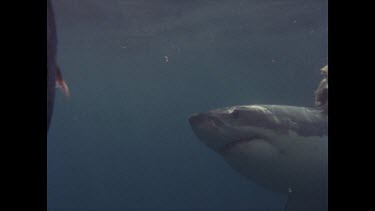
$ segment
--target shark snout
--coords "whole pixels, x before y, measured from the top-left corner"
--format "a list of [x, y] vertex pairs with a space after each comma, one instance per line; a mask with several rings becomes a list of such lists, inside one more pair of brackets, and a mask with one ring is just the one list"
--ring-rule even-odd
[[[234, 109], [229, 112], [223, 112], [222, 110], [218, 110], [202, 113], [197, 113], [190, 116], [188, 120], [195, 135], [210, 148], [221, 153], [230, 149], [240, 144], [249, 143], [250, 141], [264, 139], [264, 141], [266, 136], [261, 127], [254, 126], [257, 121], [262, 119], [255, 117], [264, 117], [263, 113], [258, 114], [258, 113], [252, 111], [248, 113]], [[243, 116], [250, 118], [245, 121], [243, 119]]]
[[188, 119], [190, 124], [193, 128], [202, 127], [203, 127], [207, 129], [214, 129], [218, 127], [222, 127], [224, 124], [218, 117], [213, 114], [209, 113], [195, 113], [197, 114], [192, 114]]
[[200, 113], [194, 113], [196, 114], [192, 114], [188, 119], [191, 126], [199, 124], [207, 120], [207, 119], [206, 115], [204, 115]]
[[209, 113], [203, 113], [195, 114], [191, 115], [188, 119], [192, 129], [198, 138], [205, 144], [210, 148], [215, 149], [213, 150], [218, 150], [224, 145], [228, 144], [231, 140], [223, 134], [223, 127], [225, 127], [225, 125], [220, 118], [211, 113], [207, 112]]

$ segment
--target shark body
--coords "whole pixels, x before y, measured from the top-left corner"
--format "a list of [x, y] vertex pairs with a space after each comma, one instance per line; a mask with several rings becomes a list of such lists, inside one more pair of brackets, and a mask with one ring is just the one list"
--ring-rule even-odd
[[221, 155], [231, 167], [247, 178], [273, 191], [288, 194], [288, 201], [285, 210], [290, 211], [328, 211], [328, 119], [327, 115], [318, 110], [304, 107], [277, 105], [245, 105], [228, 107], [192, 115], [189, 119], [192, 129], [201, 141], [210, 148]]

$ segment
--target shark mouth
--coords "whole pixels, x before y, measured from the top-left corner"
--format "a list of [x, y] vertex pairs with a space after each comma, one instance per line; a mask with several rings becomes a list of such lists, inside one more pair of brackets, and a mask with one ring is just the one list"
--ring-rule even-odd
[[228, 152], [235, 147], [242, 144], [251, 142], [252, 141], [256, 139], [261, 139], [261, 137], [257, 136], [251, 136], [253, 137], [248, 137], [239, 139], [226, 144], [220, 147], [218, 150], [221, 154], [226, 154], [224, 153]]
[[[258, 133], [248, 134], [244, 137], [234, 137], [225, 133], [220, 133], [223, 129], [232, 131], [236, 129], [227, 126], [217, 117], [204, 114], [195, 114], [190, 117], [189, 120], [195, 132], [199, 137], [201, 125], [204, 125], [204, 127], [209, 128], [210, 134], [214, 133], [215, 134], [221, 134], [220, 137], [229, 140], [234, 140], [223, 144], [220, 146], [209, 146], [209, 147], [222, 154], [226, 153], [235, 147], [242, 144], [248, 143], [254, 140], [264, 139], [267, 137], [264, 137]], [[205, 138], [201, 136], [200, 140], [205, 140]], [[235, 130], [232, 134], [236, 134]]]

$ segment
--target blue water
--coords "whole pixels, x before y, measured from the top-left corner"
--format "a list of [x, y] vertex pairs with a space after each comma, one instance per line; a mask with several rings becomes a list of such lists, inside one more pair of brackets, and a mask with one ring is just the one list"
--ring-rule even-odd
[[[226, 106], [244, 104], [283, 104], [303, 106], [313, 106], [313, 91], [321, 79], [319, 69], [327, 63], [327, 0], [145, 0], [54, 0], [57, 21], [59, 44], [58, 61], [71, 92], [71, 99], [66, 99], [58, 92], [51, 126], [48, 136], [48, 211], [78, 211], [229, 211], [282, 211], [287, 197], [265, 189], [241, 176], [228, 166], [220, 156], [205, 146], [195, 137], [187, 121], [188, 116], [193, 113]], [[164, 56], [169, 57], [169, 63], [165, 62]]]

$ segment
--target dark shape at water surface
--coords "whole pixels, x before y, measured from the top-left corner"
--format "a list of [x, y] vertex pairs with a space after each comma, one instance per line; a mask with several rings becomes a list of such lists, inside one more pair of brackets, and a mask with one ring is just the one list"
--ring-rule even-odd
[[69, 90], [63, 78], [57, 63], [56, 57], [57, 53], [57, 37], [55, 19], [53, 10], [52, 5], [50, 0], [47, 0], [47, 131], [48, 131], [53, 111], [53, 107], [55, 95], [55, 89], [57, 85], [63, 92], [65, 96], [69, 96]]
[[288, 203], [286, 207], [286, 211], [327, 211], [328, 156], [328, 117], [321, 110], [302, 107], [278, 105], [249, 105], [229, 107], [192, 115], [189, 119], [192, 129], [203, 143], [221, 155], [231, 167], [247, 178], [271, 190], [289, 195]]

